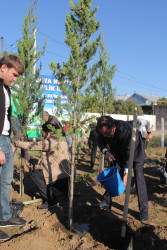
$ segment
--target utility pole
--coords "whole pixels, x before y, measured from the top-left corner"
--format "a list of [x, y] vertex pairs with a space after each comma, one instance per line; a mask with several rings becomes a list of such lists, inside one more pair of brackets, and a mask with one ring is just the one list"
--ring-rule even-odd
[[[34, 58], [36, 55], [36, 34], [37, 32], [35, 27], [34, 32]], [[34, 60], [33, 70], [33, 74], [35, 74], [36, 70], [36, 57]]]
[[3, 37], [1, 37], [1, 55], [3, 58]]

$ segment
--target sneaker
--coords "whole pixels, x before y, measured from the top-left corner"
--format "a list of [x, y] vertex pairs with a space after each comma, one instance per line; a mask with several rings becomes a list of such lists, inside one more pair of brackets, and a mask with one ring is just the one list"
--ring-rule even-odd
[[56, 206], [57, 204], [57, 202], [50, 204], [49, 205], [47, 201], [46, 201], [40, 205], [37, 209], [40, 210], [47, 210], [51, 208]]
[[0, 230], [0, 241], [4, 241], [10, 239], [10, 236], [4, 232]]
[[163, 184], [167, 184], [167, 177], [164, 176], [160, 176], [160, 183]]
[[160, 183], [163, 184], [167, 184], [167, 173], [165, 167], [159, 167], [157, 170], [158, 175], [159, 173], [160, 179]]
[[94, 164], [91, 163], [91, 166], [90, 166], [92, 170], [94, 168]]
[[0, 221], [0, 227], [11, 227], [20, 226], [24, 226], [26, 224], [26, 220], [23, 219], [19, 217], [15, 218], [13, 217], [5, 221]]
[[104, 209], [111, 210], [111, 201], [109, 205], [105, 200], [102, 201], [96, 204], [91, 206], [91, 207], [96, 208]]
[[159, 176], [167, 177], [167, 173], [165, 169], [165, 167], [160, 167], [157, 169], [157, 173], [159, 174]]

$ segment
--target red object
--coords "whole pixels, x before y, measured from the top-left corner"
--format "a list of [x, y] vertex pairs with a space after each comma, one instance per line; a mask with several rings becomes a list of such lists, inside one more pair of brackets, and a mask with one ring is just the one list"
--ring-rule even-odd
[[66, 134], [67, 129], [67, 125], [68, 124], [64, 125], [63, 130]]

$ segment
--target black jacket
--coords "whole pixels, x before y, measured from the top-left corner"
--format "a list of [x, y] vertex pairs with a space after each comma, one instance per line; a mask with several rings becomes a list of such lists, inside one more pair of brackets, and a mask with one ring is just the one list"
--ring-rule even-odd
[[[3, 81], [0, 77], [0, 134], [1, 136], [4, 127], [5, 115], [5, 94], [3, 88], [4, 87], [5, 87], [9, 95], [10, 100], [10, 104], [11, 102], [11, 93], [9, 87], [3, 84], [5, 83]], [[11, 103], [9, 109], [8, 114], [8, 119], [10, 123], [10, 128], [9, 135], [11, 132], [11, 112], [12, 114], [11, 110]]]
[[[115, 120], [116, 129], [115, 132], [114, 136], [110, 138], [105, 137], [100, 134], [99, 135], [99, 146], [101, 150], [101, 152], [104, 148], [108, 148], [108, 150], [113, 154], [121, 168], [128, 168], [129, 159], [130, 151], [130, 147], [132, 131], [132, 125], [127, 121]], [[141, 135], [137, 129], [136, 134], [136, 139], [134, 157], [134, 162], [143, 162], [145, 158], [145, 145], [142, 139]]]

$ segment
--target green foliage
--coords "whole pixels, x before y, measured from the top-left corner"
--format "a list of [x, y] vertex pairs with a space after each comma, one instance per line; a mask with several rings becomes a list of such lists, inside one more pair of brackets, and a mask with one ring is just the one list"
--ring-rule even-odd
[[[134, 108], [136, 107], [136, 103], [130, 100], [126, 101], [121, 100], [117, 100], [116, 102], [116, 99], [113, 103], [112, 112], [115, 114], [120, 114], [133, 115], [134, 113]], [[142, 115], [143, 113], [142, 109], [139, 105], [138, 107], [138, 115]], [[108, 113], [112, 113], [110, 111], [110, 108], [108, 108]]]
[[[56, 146], [55, 147], [56, 150], [59, 151], [60, 151], [60, 143], [61, 141], [65, 141], [66, 139], [66, 138], [62, 136], [62, 129], [56, 129], [52, 124], [48, 124], [47, 126], [50, 131], [50, 134], [56, 136], [56, 137], [58, 140], [58, 142]], [[63, 152], [64, 151], [60, 152], [63, 153]]]
[[[99, 61], [93, 65], [92, 69], [91, 70], [91, 83], [88, 87], [86, 91], [91, 93], [95, 95], [94, 101], [95, 99], [96, 101], [93, 106], [97, 105], [97, 108], [98, 112], [104, 115], [108, 111], [108, 107], [111, 106], [114, 99], [114, 94], [116, 90], [111, 88], [113, 87], [112, 86], [111, 81], [114, 76], [116, 69], [116, 65], [110, 66], [109, 62], [110, 58], [105, 46], [103, 34], [101, 36], [100, 44]], [[88, 100], [91, 101], [92, 97]], [[87, 100], [87, 95], [86, 98]]]
[[[35, 15], [36, 5], [35, 3], [33, 7], [31, 3], [27, 16], [23, 20], [23, 37], [21, 41], [18, 41], [18, 55], [22, 60], [24, 64], [25, 68], [25, 74], [19, 77], [16, 83], [13, 85], [12, 92], [13, 101], [16, 109], [18, 121], [17, 121], [21, 129], [21, 132], [25, 138], [28, 124], [32, 122], [34, 118], [42, 116], [44, 107], [44, 103], [45, 97], [42, 97], [44, 87], [42, 81], [38, 81], [40, 75], [41, 65], [38, 70], [37, 68], [34, 75], [33, 69], [34, 65], [38, 60], [45, 50], [46, 40], [42, 50], [36, 52], [36, 48], [34, 47], [35, 41], [34, 34], [36, 30], [37, 17]], [[31, 113], [31, 118], [30, 116]]]
[[[58, 79], [60, 83], [60, 87], [64, 95], [68, 96], [69, 103], [65, 105], [69, 113], [70, 119], [69, 123], [73, 126], [73, 131], [75, 134], [76, 125], [80, 122], [82, 114], [82, 100], [85, 94], [85, 88], [84, 88], [88, 81], [90, 75], [90, 71], [88, 68], [88, 64], [92, 59], [96, 52], [98, 47], [100, 37], [97, 37], [94, 41], [90, 41], [91, 36], [98, 30], [99, 26], [99, 22], [96, 21], [95, 17], [95, 13], [98, 9], [91, 10], [92, 0], [79, 0], [76, 4], [71, 0], [70, 5], [71, 12], [66, 14], [65, 28], [66, 37], [65, 42], [70, 48], [70, 54], [68, 62], [64, 62], [62, 66], [58, 63], [54, 62], [51, 62], [50, 67], [53, 72], [53, 75]], [[66, 81], [66, 78], [70, 79], [70, 83]]]
[[[149, 143], [149, 147], [156, 148], [156, 147], [160, 147], [161, 145], [161, 137], [159, 136], [153, 136], [150, 142]], [[164, 146], [167, 147], [167, 132], [164, 137]]]
[[167, 105], [167, 98], [163, 97], [163, 98], [158, 99], [158, 103], [162, 104]]
[[75, 181], [76, 183], [81, 182], [86, 180], [90, 180], [89, 179], [94, 177], [98, 174], [96, 173], [91, 173], [93, 174], [78, 175], [76, 177]]
[[58, 116], [63, 114], [64, 106], [63, 102], [62, 104], [62, 99], [60, 95], [59, 94], [57, 98], [53, 98], [54, 102], [54, 105], [55, 107], [53, 111], [55, 116]]
[[[131, 100], [127, 101], [120, 100], [116, 101], [115, 99], [113, 102], [112, 98], [108, 98], [106, 102], [105, 109], [105, 113], [110, 114], [120, 114], [133, 115], [134, 113], [134, 109], [136, 106], [136, 104], [132, 101]], [[101, 113], [102, 111], [102, 100], [98, 100], [100, 99], [95, 95], [88, 94], [87, 96], [88, 97], [83, 100], [82, 101], [83, 111], [86, 112], [97, 113]], [[139, 105], [138, 107], [138, 115], [142, 115], [143, 113], [142, 109]]]
[[81, 101], [81, 105], [82, 105], [83, 112], [99, 113], [101, 112], [101, 107], [102, 107], [101, 103], [96, 95], [93, 95], [89, 94], [85, 96], [87, 97], [85, 99], [84, 97]]
[[48, 124], [47, 127], [49, 128], [50, 132], [51, 135], [55, 135], [59, 141], [62, 141], [63, 140], [62, 133], [62, 129], [56, 129], [52, 124]]

